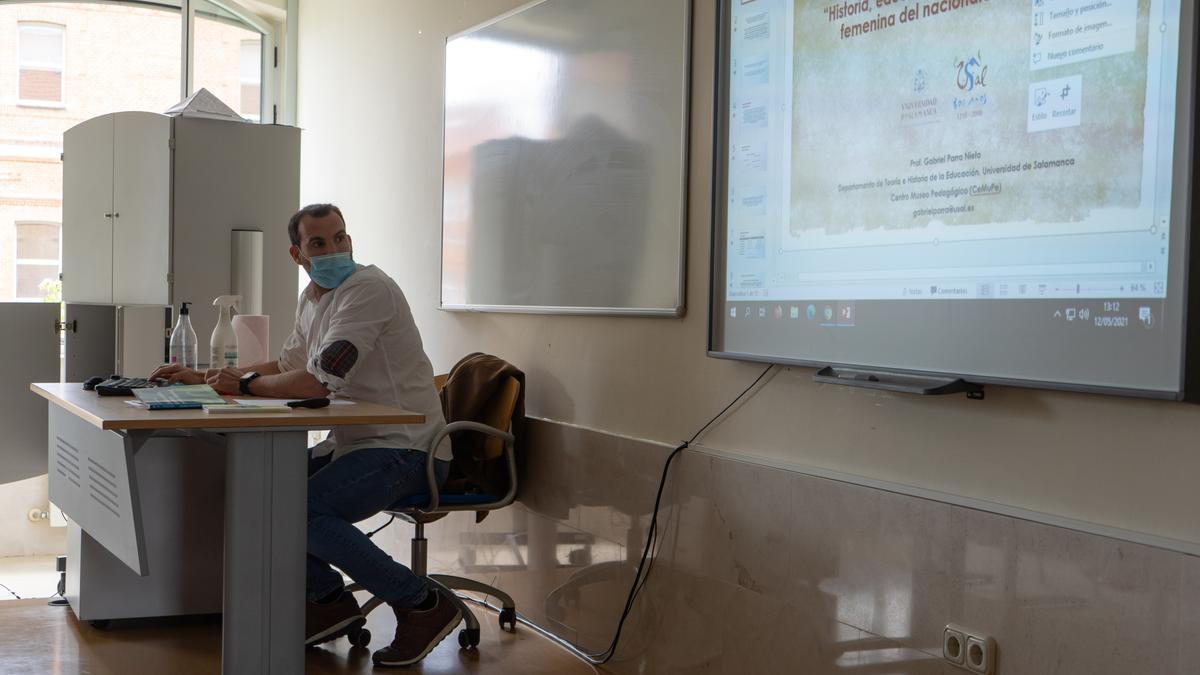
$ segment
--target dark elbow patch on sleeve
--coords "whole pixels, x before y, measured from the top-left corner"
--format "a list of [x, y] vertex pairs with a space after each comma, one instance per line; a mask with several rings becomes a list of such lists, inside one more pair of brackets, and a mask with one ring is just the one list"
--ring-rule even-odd
[[335, 377], [344, 378], [354, 366], [358, 357], [358, 350], [350, 341], [341, 340], [328, 345], [319, 355], [319, 365], [321, 370]]

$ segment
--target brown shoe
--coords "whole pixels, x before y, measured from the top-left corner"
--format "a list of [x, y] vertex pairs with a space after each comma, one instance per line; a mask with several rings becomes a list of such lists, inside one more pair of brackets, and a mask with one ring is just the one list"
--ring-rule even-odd
[[433, 608], [423, 611], [393, 608], [396, 614], [397, 624], [395, 638], [389, 646], [374, 652], [372, 659], [376, 666], [406, 666], [420, 661], [462, 622], [462, 615], [456, 604], [445, 596], [444, 592], [436, 588], [431, 588], [430, 593], [435, 594], [436, 602]]
[[365, 618], [357, 601], [351, 593], [343, 591], [338, 599], [329, 603], [316, 603], [310, 601], [306, 603], [306, 647], [335, 639], [365, 625]]

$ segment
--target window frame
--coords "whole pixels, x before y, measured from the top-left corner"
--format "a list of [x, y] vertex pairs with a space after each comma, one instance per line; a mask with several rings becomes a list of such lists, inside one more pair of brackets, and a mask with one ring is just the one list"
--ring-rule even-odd
[[[66, 26], [42, 21], [17, 21], [16, 58], [17, 71], [16, 84], [16, 105], [23, 107], [65, 109], [67, 100], [66, 73], [67, 65]], [[40, 62], [31, 65], [22, 59], [21, 38], [26, 30], [46, 35], [55, 33], [60, 39], [60, 63], [56, 65]], [[60, 101], [52, 101], [33, 99], [25, 99], [21, 97], [21, 72], [26, 69], [57, 72], [60, 78]]]

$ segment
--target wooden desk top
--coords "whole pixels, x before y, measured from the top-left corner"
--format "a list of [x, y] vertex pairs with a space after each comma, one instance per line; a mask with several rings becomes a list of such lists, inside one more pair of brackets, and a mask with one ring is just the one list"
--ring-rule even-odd
[[151, 410], [133, 407], [125, 403], [132, 397], [100, 396], [92, 391], [84, 391], [80, 383], [32, 383], [30, 390], [103, 430], [155, 429], [204, 429], [276, 427], [326, 429], [337, 426], [363, 424], [381, 425], [425, 423], [424, 415], [386, 406], [358, 401], [351, 405], [333, 405], [319, 409], [297, 409], [290, 412], [258, 413], [253, 412], [209, 414], [202, 410]]

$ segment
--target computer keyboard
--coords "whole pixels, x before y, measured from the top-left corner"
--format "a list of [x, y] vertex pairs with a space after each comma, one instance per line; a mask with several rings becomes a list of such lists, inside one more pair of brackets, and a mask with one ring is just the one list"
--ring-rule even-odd
[[133, 396], [133, 389], [144, 388], [157, 387], [159, 383], [143, 378], [135, 378], [115, 377], [104, 381], [95, 385], [95, 391], [102, 396]]

